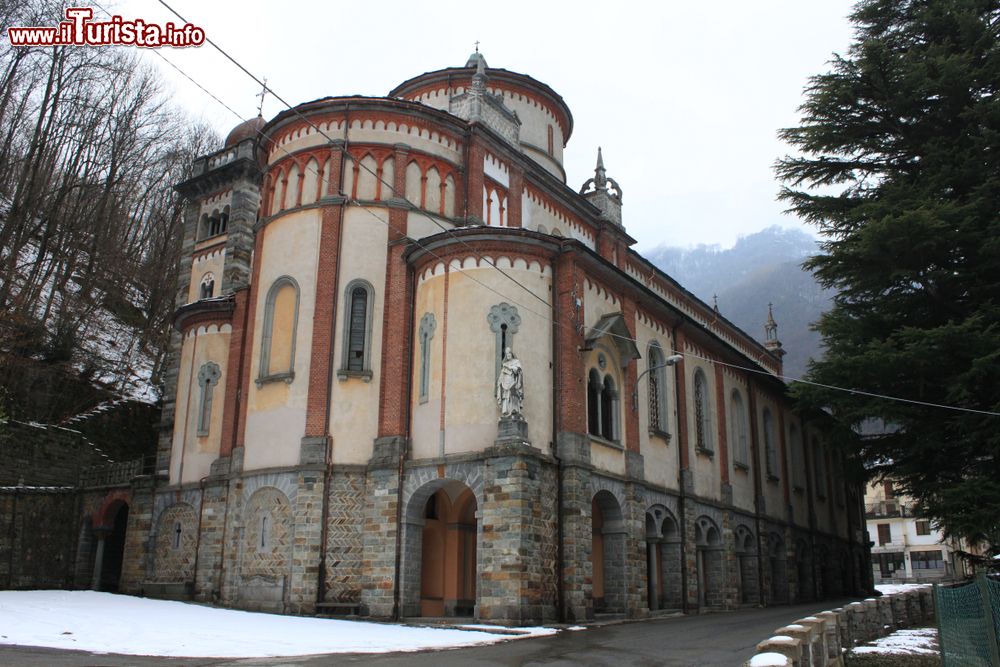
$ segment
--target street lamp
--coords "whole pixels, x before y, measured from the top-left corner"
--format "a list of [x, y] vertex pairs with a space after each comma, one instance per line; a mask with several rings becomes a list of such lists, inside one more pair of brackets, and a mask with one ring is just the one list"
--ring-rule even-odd
[[682, 354], [675, 354], [668, 357], [663, 364], [649, 368], [642, 372], [637, 378], [633, 387], [633, 398], [632, 405], [633, 411], [637, 411], [638, 407], [638, 389], [639, 383], [643, 377], [650, 372], [675, 365], [684, 359]]

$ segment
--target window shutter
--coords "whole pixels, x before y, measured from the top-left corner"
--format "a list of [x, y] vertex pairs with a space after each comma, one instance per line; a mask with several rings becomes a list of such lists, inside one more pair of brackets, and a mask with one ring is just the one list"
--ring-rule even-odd
[[364, 366], [367, 306], [367, 291], [359, 286], [352, 291], [352, 297], [349, 339], [348, 370], [355, 371], [364, 371]]

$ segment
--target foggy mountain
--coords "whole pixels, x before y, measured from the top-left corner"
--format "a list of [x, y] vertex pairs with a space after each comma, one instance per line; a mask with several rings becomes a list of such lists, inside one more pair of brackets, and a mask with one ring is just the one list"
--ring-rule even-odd
[[809, 358], [819, 356], [820, 336], [809, 328], [829, 306], [831, 294], [820, 287], [809, 273], [800, 268], [803, 260], [817, 251], [815, 239], [803, 231], [773, 226], [739, 239], [732, 249], [703, 245], [692, 248], [682, 248], [662, 245], [643, 255], [711, 306], [715, 294], [721, 314], [759, 341], [763, 341], [768, 303], [773, 303], [774, 318], [778, 326], [778, 337], [787, 353], [784, 359], [784, 374], [792, 378], [802, 377]]

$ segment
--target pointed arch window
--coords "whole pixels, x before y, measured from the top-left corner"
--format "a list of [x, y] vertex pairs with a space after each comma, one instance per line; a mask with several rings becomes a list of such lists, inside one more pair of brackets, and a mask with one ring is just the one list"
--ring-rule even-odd
[[730, 405], [730, 421], [732, 428], [732, 435], [734, 446], [734, 464], [749, 470], [748, 439], [748, 430], [746, 410], [740, 391], [735, 389], [731, 392]]
[[206, 362], [199, 370], [197, 380], [200, 391], [197, 425], [197, 437], [203, 437], [208, 435], [210, 429], [212, 409], [213, 390], [221, 375], [220, 367], [215, 362]]
[[356, 278], [347, 285], [344, 296], [344, 333], [342, 347], [342, 362], [337, 374], [340, 380], [345, 380], [350, 377], [359, 377], [367, 382], [372, 378], [371, 363], [371, 342], [374, 289], [368, 281]]
[[615, 382], [610, 374], [603, 374], [595, 368], [588, 373], [588, 432], [592, 435], [611, 442], [618, 442], [620, 438], [620, 429], [619, 424], [620, 406], [619, 393]]
[[433, 337], [436, 327], [436, 321], [433, 313], [428, 312], [423, 315], [420, 322], [418, 337], [420, 350], [419, 402], [426, 402], [428, 399], [430, 368], [430, 342]]
[[601, 425], [601, 397], [603, 386], [601, 380], [600, 375], [596, 369], [592, 369], [588, 376], [588, 432], [592, 435], [600, 436], [602, 432]]
[[765, 456], [765, 468], [769, 480], [774, 481], [778, 481], [777, 434], [773, 414], [769, 408], [764, 408], [763, 413], [764, 444]]
[[255, 381], [258, 387], [268, 382], [281, 380], [291, 384], [294, 378], [295, 344], [299, 303], [299, 287], [296, 281], [289, 276], [282, 276], [273, 283], [266, 296], [258, 379]]
[[654, 342], [649, 346], [648, 357], [648, 389], [649, 411], [649, 430], [661, 435], [668, 436], [668, 416], [666, 371], [664, 354], [658, 343]]
[[712, 454], [711, 424], [712, 426], [710, 400], [707, 380], [703, 371], [699, 368], [694, 373], [694, 401], [695, 413], [696, 447], [703, 452]]

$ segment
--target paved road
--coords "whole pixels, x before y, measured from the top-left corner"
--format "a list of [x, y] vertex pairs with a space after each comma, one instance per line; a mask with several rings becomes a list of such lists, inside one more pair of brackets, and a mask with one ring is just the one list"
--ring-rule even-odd
[[[180, 659], [151, 658], [20, 647], [0, 647], [0, 665], [23, 667], [250, 667], [270, 665], [285, 667], [330, 667], [348, 664], [390, 667], [509, 667], [526, 665], [552, 667], [584, 665], [593, 666], [737, 667], [752, 655], [754, 646], [777, 628], [816, 611], [845, 604], [851, 600], [840, 600], [820, 606], [816, 603], [695, 616], [682, 616], [636, 622], [592, 626], [583, 631], [565, 632], [550, 637], [509, 641], [489, 646], [441, 651], [373, 655], [350, 654], [281, 658], [233, 659], [186, 658]], [[127, 632], [127, 622], [122, 624], [122, 632]]]

